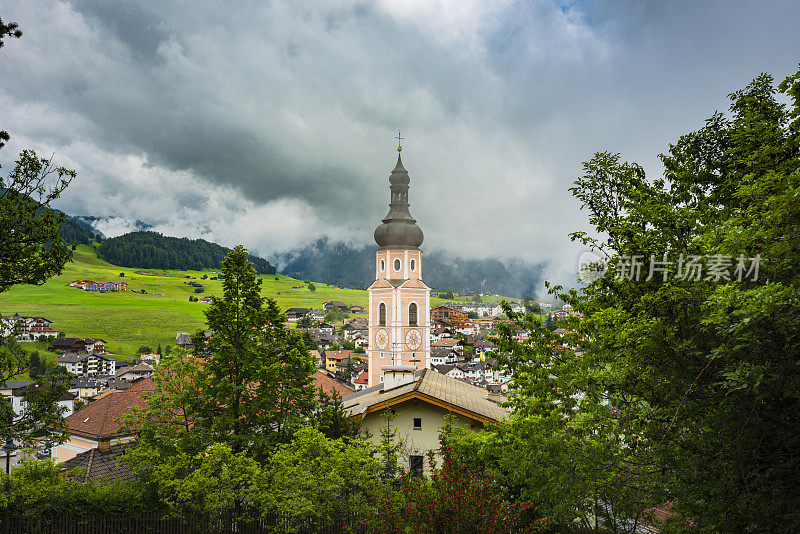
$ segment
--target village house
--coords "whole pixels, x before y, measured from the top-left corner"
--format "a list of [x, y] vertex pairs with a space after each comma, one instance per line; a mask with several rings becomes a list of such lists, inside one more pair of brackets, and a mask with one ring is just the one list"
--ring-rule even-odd
[[90, 379], [71, 379], [69, 391], [77, 396], [79, 400], [86, 402], [99, 394], [103, 391], [107, 389], [107, 381], [94, 378]]
[[326, 333], [331, 334], [335, 333], [335, 328], [334, 326], [330, 324], [325, 322], [322, 322], [317, 325], [317, 328], [321, 331]]
[[359, 305], [351, 305], [349, 308], [350, 313], [355, 314], [364, 313], [364, 307]]
[[127, 290], [127, 282], [100, 282], [83, 279], [85, 280], [77, 280], [70, 283], [70, 287], [74, 287], [82, 289], [86, 291], [97, 292], [123, 291]]
[[111, 445], [109, 440], [104, 439], [99, 442], [97, 447], [78, 454], [59, 465], [61, 471], [76, 480], [83, 482], [133, 481], [135, 477], [125, 463], [118, 461], [124, 457], [127, 447], [135, 446], [135, 442], [115, 444]]
[[355, 359], [351, 350], [338, 350], [330, 351], [326, 350], [324, 353], [326, 370], [331, 373], [336, 373], [341, 371], [341, 366], [345, 365], [347, 360], [351, 359]]
[[359, 333], [352, 340], [356, 348], [361, 348], [368, 349], [369, 345], [369, 340], [366, 333]]
[[148, 378], [154, 373], [153, 366], [146, 363], [141, 363], [136, 365], [127, 367], [122, 373], [117, 375], [117, 379], [132, 382], [142, 378]]
[[460, 309], [458, 309], [451, 305], [438, 305], [430, 309], [430, 316], [432, 320], [437, 321], [446, 320], [453, 324], [462, 324], [468, 320], [467, 312]]
[[358, 375], [352, 382], [355, 390], [360, 391], [368, 388], [368, 370], [362, 370]]
[[212, 296], [204, 296], [206, 297], [201, 297], [199, 300], [200, 303], [211, 304], [214, 302], [214, 297]]
[[453, 331], [449, 328], [436, 328], [431, 330], [430, 341], [432, 345], [440, 340], [445, 338], [449, 338], [453, 337]]
[[474, 383], [485, 380], [486, 363], [482, 361], [472, 361], [459, 364], [456, 366], [464, 372], [464, 377]]
[[151, 391], [155, 388], [152, 380], [146, 378], [127, 390], [113, 391], [109, 394], [90, 403], [85, 407], [66, 418], [65, 422], [69, 436], [66, 442], [55, 446], [52, 450], [52, 458], [57, 463], [66, 461], [81, 453], [100, 447], [102, 442], [103, 448], [135, 439], [133, 433], [122, 431], [120, 418], [130, 413], [133, 407], [145, 408], [145, 402], [141, 394], [146, 391]]
[[180, 348], [186, 350], [193, 350], [193, 345], [190, 334], [186, 332], [176, 334], [176, 345]]
[[[16, 382], [9, 382], [0, 386], [0, 393], [6, 402], [11, 406], [15, 418], [19, 418], [25, 415], [28, 404], [27, 395], [37, 390], [41, 386], [32, 381], [20, 381]], [[67, 417], [74, 412], [75, 406], [76, 395], [66, 390], [58, 399], [57, 404], [62, 413], [62, 417]]]
[[83, 340], [84, 342], [84, 351], [95, 354], [102, 354], [106, 353], [105, 347], [106, 343], [104, 340], [97, 338], [87, 338]]
[[492, 342], [487, 340], [479, 340], [474, 343], [474, 353], [477, 358], [484, 358], [489, 353], [497, 349], [496, 345]]
[[432, 345], [432, 350], [436, 348], [444, 348], [448, 349], [453, 350], [458, 353], [459, 356], [463, 356], [464, 352], [464, 343], [460, 339], [454, 338], [443, 338], [438, 341]]
[[146, 363], [154, 367], [160, 364], [161, 358], [160, 354], [154, 353], [148, 354], [141, 354], [139, 358], [140, 363]]
[[432, 347], [431, 352], [430, 363], [434, 365], [451, 364], [457, 363], [459, 354], [451, 348], [445, 347]]
[[86, 377], [102, 375], [112, 376], [116, 374], [116, 361], [113, 359], [83, 352], [68, 352], [57, 358], [57, 363], [64, 368], [70, 373], [79, 377]]
[[312, 309], [306, 308], [290, 308], [286, 310], [287, 319], [291, 324], [291, 322], [295, 323], [310, 313]]
[[324, 318], [326, 314], [326, 311], [322, 309], [312, 309], [307, 315], [311, 320], [316, 321], [324, 321]]
[[462, 370], [455, 364], [441, 364], [432, 366], [435, 371], [439, 373], [447, 376], [453, 379], [464, 380], [464, 374]]
[[480, 326], [477, 324], [470, 321], [457, 325], [455, 328], [455, 332], [459, 334], [467, 336], [471, 336], [478, 335], [480, 331]]
[[327, 311], [333, 310], [335, 308], [344, 311], [349, 312], [349, 306], [341, 301], [328, 301], [323, 304], [323, 308]]
[[302, 328], [296, 330], [300, 333], [307, 334], [318, 347], [325, 349], [338, 343], [338, 338], [332, 333], [315, 328]]
[[59, 332], [51, 327], [52, 322], [44, 317], [34, 316], [25, 316], [13, 315], [0, 318], [0, 334], [4, 335], [9, 335], [16, 330], [15, 341], [31, 341], [44, 340], [57, 337]]
[[350, 417], [359, 420], [362, 431], [368, 431], [374, 444], [380, 444], [381, 428], [387, 424], [382, 415], [387, 410], [391, 411], [390, 425], [395, 430], [397, 442], [401, 443], [400, 462], [410, 473], [419, 474], [427, 469], [426, 454], [439, 448], [439, 433], [444, 424], [444, 417], [450, 415], [452, 425], [480, 431], [486, 423], [498, 422], [508, 416], [509, 411], [487, 398], [487, 391], [428, 369], [416, 371], [414, 366], [383, 366], [383, 383], [354, 393], [343, 398], [345, 409]]
[[55, 352], [55, 351], [74, 352], [85, 351], [85, 342], [83, 339], [71, 337], [63, 337], [61, 338], [57, 338], [50, 342], [50, 346], [48, 347], [48, 351]]

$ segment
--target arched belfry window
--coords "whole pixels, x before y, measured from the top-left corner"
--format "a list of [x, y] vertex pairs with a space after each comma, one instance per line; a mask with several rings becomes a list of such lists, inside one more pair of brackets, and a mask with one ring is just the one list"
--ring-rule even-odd
[[386, 324], [386, 307], [385, 303], [381, 303], [379, 307], [379, 325], [381, 326], [385, 326]]
[[416, 264], [414, 259], [413, 258], [410, 262], [410, 269], [412, 272], [416, 270], [415, 269]]
[[400, 271], [401, 267], [401, 260], [399, 259], [395, 259], [394, 262], [394, 270], [396, 271]]
[[417, 307], [416, 303], [411, 303], [409, 306], [409, 326], [418, 326]]

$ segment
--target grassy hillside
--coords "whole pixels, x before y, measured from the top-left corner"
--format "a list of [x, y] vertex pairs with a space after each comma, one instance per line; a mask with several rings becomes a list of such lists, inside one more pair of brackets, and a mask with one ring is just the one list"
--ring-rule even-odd
[[[98, 337], [106, 340], [108, 349], [116, 355], [133, 357], [139, 346], [174, 345], [177, 332], [192, 332], [204, 325], [203, 311], [209, 305], [188, 301], [190, 294], [199, 297], [222, 294], [221, 281], [201, 280], [202, 275], [215, 276], [218, 271], [158, 271], [117, 267], [99, 259], [91, 246], [79, 245], [72, 263], [68, 264], [62, 274], [49, 280], [41, 286], [16, 286], [0, 295], [0, 314], [41, 315], [53, 321], [53, 327], [72, 337]], [[306, 286], [302, 281], [280, 275], [262, 275], [262, 294], [274, 298], [282, 309], [293, 307], [321, 308], [323, 303], [330, 300], [339, 300], [351, 305], [367, 306], [367, 292], [362, 290], [342, 289], [316, 282], [316, 292], [291, 287]], [[100, 281], [122, 280], [119, 273], [124, 273], [129, 291], [114, 293], [91, 293], [67, 286], [72, 281], [85, 278]], [[204, 293], [195, 293], [195, 288], [184, 283], [188, 281], [202, 283]], [[445, 301], [433, 298], [434, 305]], [[143, 289], [147, 294], [134, 293]]]

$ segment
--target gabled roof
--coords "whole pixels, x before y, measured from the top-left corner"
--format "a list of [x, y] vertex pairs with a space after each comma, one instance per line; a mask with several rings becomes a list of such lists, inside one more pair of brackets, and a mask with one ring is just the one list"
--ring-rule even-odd
[[349, 359], [353, 357], [351, 350], [338, 350], [334, 351], [324, 351], [325, 357], [335, 360], [342, 360]]
[[358, 376], [353, 382], [356, 384], [368, 384], [368, 371], [364, 370]]
[[467, 383], [452, 378], [429, 369], [415, 373], [415, 380], [385, 391], [383, 384], [344, 397], [343, 402], [351, 417], [366, 415], [412, 399], [418, 399], [479, 421], [486, 422], [501, 420], [509, 414], [509, 410], [498, 405], [487, 398], [487, 391]]
[[34, 384], [34, 381], [9, 381], [4, 384], [0, 384], [0, 389], [7, 389], [12, 390], [26, 387]]
[[145, 379], [129, 389], [122, 391], [117, 391], [101, 399], [94, 401], [84, 408], [70, 415], [65, 420], [69, 433], [97, 440], [104, 437], [112, 437], [118, 434], [121, 423], [120, 418], [130, 413], [133, 407], [145, 407], [145, 401], [142, 395], [145, 392], [154, 390], [154, 384], [151, 379]]
[[443, 338], [433, 344], [432, 347], [437, 348], [451, 348], [459, 344], [463, 344], [460, 339], [454, 338]]
[[328, 394], [337, 393], [343, 397], [352, 393], [353, 393], [353, 390], [333, 379], [324, 373], [317, 371], [313, 376], [314, 384], [316, 388], [321, 388]]
[[446, 357], [452, 353], [456, 353], [453, 349], [448, 347], [436, 347], [434, 346], [431, 350], [431, 356], [434, 357], [442, 358]]
[[63, 338], [57, 338], [51, 342], [51, 347], [70, 347], [75, 344], [79, 343], [81, 344], [85, 344], [84, 340], [79, 338], [72, 338], [65, 337]]
[[86, 353], [67, 352], [57, 358], [58, 363], [77, 363], [89, 358], [90, 354]]
[[76, 473], [69, 473], [72, 478], [81, 481], [133, 481], [134, 477], [131, 471], [124, 463], [119, 461], [129, 447], [136, 446], [132, 443], [111, 445], [108, 452], [101, 452], [97, 447], [79, 454], [63, 463], [61, 468], [62, 472], [80, 468]]
[[433, 365], [433, 366], [437, 372], [445, 375], [454, 368], [457, 367], [453, 364], [440, 364], [436, 365]]

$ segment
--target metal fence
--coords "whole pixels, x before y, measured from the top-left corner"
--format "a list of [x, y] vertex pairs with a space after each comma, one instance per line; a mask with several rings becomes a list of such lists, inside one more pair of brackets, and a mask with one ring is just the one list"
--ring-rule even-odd
[[190, 518], [176, 518], [164, 517], [159, 514], [150, 514], [137, 517], [116, 516], [54, 517], [11, 517], [8, 527], [8, 534], [257, 534], [277, 532], [297, 532], [303, 534], [332, 534], [347, 531], [357, 534], [364, 534], [366, 530], [358, 517], [353, 517], [346, 521], [339, 520], [334, 522], [321, 523], [312, 521], [297, 522], [288, 517], [274, 515], [270, 517], [249, 517], [235, 514], [231, 512], [215, 515], [203, 515]]

